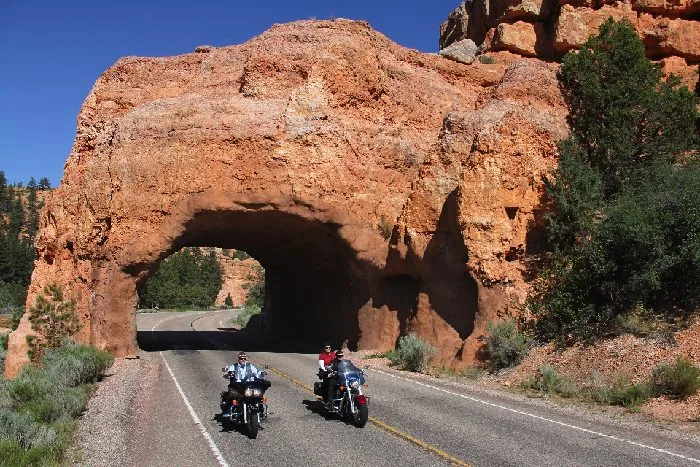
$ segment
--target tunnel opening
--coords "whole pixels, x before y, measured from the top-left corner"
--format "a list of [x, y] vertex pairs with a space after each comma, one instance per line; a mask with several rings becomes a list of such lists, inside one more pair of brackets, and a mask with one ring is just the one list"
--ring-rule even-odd
[[184, 223], [178, 236], [174, 237], [169, 247], [158, 255], [157, 261], [135, 262], [128, 273], [135, 277], [137, 290], [142, 291], [163, 260], [175, 252], [188, 247], [192, 249], [213, 248], [244, 251], [257, 260], [264, 269], [264, 301], [259, 325], [266, 336], [281, 336], [286, 339], [310, 342], [332, 341], [336, 346], [345, 345], [353, 350], [357, 348], [360, 333], [357, 312], [368, 301], [369, 291], [365, 267], [351, 246], [340, 234], [341, 224], [277, 210], [255, 209], [238, 210], [212, 210], [198, 211]]

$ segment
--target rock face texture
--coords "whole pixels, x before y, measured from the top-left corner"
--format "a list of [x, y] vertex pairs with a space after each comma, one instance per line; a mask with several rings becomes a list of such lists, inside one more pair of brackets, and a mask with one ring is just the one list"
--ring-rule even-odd
[[[161, 58], [122, 58], [99, 78], [80, 111], [75, 142], [61, 183], [42, 213], [37, 260], [27, 302], [30, 306], [47, 283], [63, 285], [67, 297], [76, 298], [83, 327], [77, 337], [121, 356], [136, 351], [134, 311], [137, 285], [152, 274], [161, 260], [185, 245], [243, 249], [259, 260], [266, 270], [266, 300], [263, 316], [267, 331], [319, 342], [330, 339], [354, 348], [392, 349], [399, 337], [413, 331], [437, 347], [436, 361], [457, 367], [477, 359], [484, 325], [524, 295], [527, 256], [539, 248], [542, 177], [556, 165], [555, 140], [566, 136], [565, 111], [552, 67], [536, 59], [517, 60], [509, 64], [465, 64], [403, 48], [360, 22], [336, 20], [281, 24], [241, 45], [220, 48], [200, 47], [192, 54]], [[10, 338], [6, 374], [13, 375], [26, 360], [26, 336], [32, 330], [26, 315]]]
[[578, 48], [592, 35], [597, 34], [599, 26], [609, 17], [619, 20], [626, 18], [632, 23], [645, 44], [648, 57], [653, 60], [671, 59], [674, 63], [673, 72], [682, 77], [687, 84], [693, 86], [697, 80], [696, 66], [700, 61], [700, 2], [695, 0], [666, 1], [660, 0], [628, 0], [624, 1], [590, 0], [463, 0], [440, 27], [440, 48], [444, 49], [457, 41], [472, 39], [483, 52], [507, 51], [523, 56], [537, 57], [548, 60], [558, 60], [568, 51]]
[[225, 304], [226, 297], [230, 294], [234, 307], [244, 305], [248, 297], [248, 290], [247, 286], [258, 276], [258, 271], [259, 263], [252, 258], [241, 260], [221, 254], [217, 254], [218, 259], [222, 270], [222, 286], [215, 300], [215, 305], [220, 307]]

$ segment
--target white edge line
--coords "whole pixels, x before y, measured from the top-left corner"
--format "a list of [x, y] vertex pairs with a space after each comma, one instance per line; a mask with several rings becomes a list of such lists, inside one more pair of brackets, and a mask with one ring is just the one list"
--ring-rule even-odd
[[164, 362], [166, 367], [172, 378], [190, 414], [196, 425], [198, 425], [202, 434], [209, 444], [211, 450], [217, 459], [221, 467], [229, 467], [222, 454], [216, 445], [214, 441], [196, 414], [193, 408], [189, 402], [164, 356], [162, 352], [159, 352]]
[[411, 382], [418, 385], [433, 389], [452, 395], [497, 408], [515, 413], [576, 430], [636, 446], [679, 458], [700, 464], [700, 459], [693, 458], [659, 448], [607, 434], [590, 430], [585, 428], [540, 416], [490, 402], [477, 398], [454, 392], [449, 391], [439, 387], [423, 383], [404, 377], [396, 375], [376, 369], [372, 368], [369, 370], [395, 378]]

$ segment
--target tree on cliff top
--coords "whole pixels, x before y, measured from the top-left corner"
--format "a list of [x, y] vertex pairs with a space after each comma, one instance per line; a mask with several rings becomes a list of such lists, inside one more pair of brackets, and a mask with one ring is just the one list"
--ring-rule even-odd
[[655, 310], [666, 315], [693, 310], [700, 300], [696, 285], [700, 285], [700, 213], [695, 190], [700, 189], [700, 169], [694, 158], [697, 142], [695, 127], [697, 115], [695, 94], [679, 86], [679, 80], [672, 76], [664, 82], [660, 70], [645, 57], [643, 45], [630, 23], [608, 20], [601, 26], [599, 35], [589, 39], [580, 51], [566, 55], [558, 75], [563, 95], [569, 107], [570, 136], [559, 144], [560, 161], [552, 179], [546, 181], [546, 191], [555, 208], [548, 218], [548, 237], [552, 251], [550, 264], [539, 280], [529, 306], [537, 317], [540, 336], [546, 339], [581, 338], [606, 332], [632, 310]]
[[579, 143], [590, 166], [601, 174], [605, 193], [610, 196], [618, 191], [642, 170], [657, 162], [669, 163], [694, 146], [696, 109], [693, 94], [686, 88], [679, 88], [679, 80], [673, 76], [664, 83], [659, 67], [646, 59], [644, 45], [627, 19], [617, 23], [610, 18], [600, 28], [599, 35], [590, 38], [577, 53], [570, 53], [565, 56], [558, 76], [563, 94], [569, 108], [568, 120], [571, 128], [571, 139]]

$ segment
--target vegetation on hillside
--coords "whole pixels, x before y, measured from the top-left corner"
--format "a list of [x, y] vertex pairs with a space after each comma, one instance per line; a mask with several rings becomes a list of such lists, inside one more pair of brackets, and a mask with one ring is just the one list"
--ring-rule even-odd
[[249, 273], [242, 287], [248, 290], [248, 296], [244, 308], [240, 311], [235, 320], [238, 325], [243, 328], [249, 327], [252, 322], [254, 328], [258, 329], [260, 325], [260, 321], [256, 318], [251, 322], [251, 318], [260, 314], [264, 304], [265, 294], [265, 269], [258, 264], [254, 275]]
[[79, 331], [82, 326], [76, 312], [76, 301], [72, 299], [64, 299], [62, 288], [54, 283], [45, 287], [42, 293], [38, 295], [34, 305], [29, 308], [29, 321], [35, 334], [27, 337], [30, 359], [35, 362], [40, 361], [46, 350], [59, 348], [64, 339], [71, 337]]
[[50, 184], [47, 178], [42, 178], [38, 184], [32, 177], [25, 188], [24, 184], [8, 185], [4, 172], [0, 171], [0, 313], [11, 313], [15, 316], [12, 328], [16, 326], [23, 311], [35, 257], [34, 239], [39, 226], [39, 213], [43, 204], [39, 199], [39, 190], [50, 189]]
[[566, 398], [575, 398], [610, 405], [619, 405], [634, 408], [644, 404], [649, 398], [664, 395], [671, 398], [680, 399], [685, 399], [696, 393], [700, 387], [700, 368], [694, 365], [689, 361], [679, 357], [674, 364], [658, 363], [645, 380], [634, 384], [627, 376], [621, 375], [611, 384], [603, 381], [599, 374], [592, 374], [588, 381], [578, 383], [572, 379], [560, 373], [550, 366], [542, 366], [534, 377], [526, 379], [523, 384], [526, 389], [533, 389], [546, 394], [554, 394]]
[[15, 379], [0, 381], [0, 464], [16, 466], [62, 465], [63, 458], [76, 426], [76, 419], [84, 410], [91, 392], [91, 385], [100, 379], [104, 371], [111, 365], [113, 358], [109, 353], [83, 345], [65, 339], [59, 348], [47, 350], [42, 356], [40, 364], [27, 365]]
[[202, 253], [201, 249], [187, 247], [175, 253], [161, 262], [158, 271], [138, 289], [140, 306], [146, 308], [167, 308], [182, 309], [205, 308], [213, 306], [222, 284], [222, 271], [215, 252], [212, 248], [206, 253]]
[[683, 87], [675, 77], [663, 80], [659, 68], [645, 57], [643, 45], [630, 23], [609, 20], [601, 26], [599, 35], [589, 39], [581, 50], [566, 56], [558, 74], [564, 97], [569, 107], [570, 136], [559, 144], [560, 161], [553, 177], [546, 181], [546, 193], [554, 206], [546, 227], [550, 249], [547, 264], [537, 281], [535, 295], [528, 300], [528, 307], [536, 318], [535, 331], [539, 339], [563, 343], [587, 339], [613, 332], [629, 313], [643, 313], [669, 322], [686, 317], [700, 305], [700, 167], [696, 153], [698, 145], [695, 123], [698, 117], [696, 95]]

